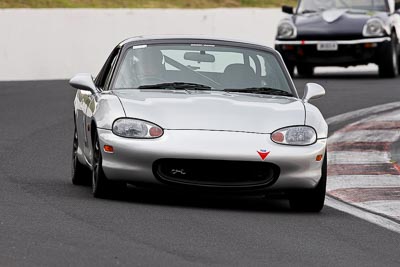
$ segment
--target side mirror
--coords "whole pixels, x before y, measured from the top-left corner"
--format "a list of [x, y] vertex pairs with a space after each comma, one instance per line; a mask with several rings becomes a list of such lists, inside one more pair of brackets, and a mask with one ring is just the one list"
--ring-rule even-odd
[[283, 13], [292, 14], [294, 13], [294, 10], [292, 6], [282, 6], [282, 11]]
[[325, 95], [325, 90], [321, 85], [314, 83], [307, 83], [305, 87], [304, 92], [303, 101], [306, 102], [307, 102], [312, 99], [317, 99]]
[[86, 73], [76, 74], [73, 78], [70, 79], [69, 84], [73, 87], [80, 90], [89, 91], [93, 93], [97, 92], [97, 89], [93, 81], [91, 74]]

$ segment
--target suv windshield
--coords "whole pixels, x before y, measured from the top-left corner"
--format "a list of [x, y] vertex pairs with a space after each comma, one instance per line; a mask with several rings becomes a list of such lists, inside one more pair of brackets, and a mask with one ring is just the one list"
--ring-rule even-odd
[[382, 11], [387, 12], [389, 8], [388, 8], [386, 0], [301, 0], [299, 4], [297, 12], [300, 13], [307, 13], [321, 11], [331, 9], [351, 9], [373, 11]]
[[126, 89], [155, 89], [210, 90], [269, 88], [292, 93], [290, 81], [286, 76], [281, 65], [274, 54], [268, 51], [219, 45], [201, 44], [194, 45], [186, 44], [166, 45], [156, 45], [134, 46], [128, 49], [123, 57], [115, 76], [113, 90]]

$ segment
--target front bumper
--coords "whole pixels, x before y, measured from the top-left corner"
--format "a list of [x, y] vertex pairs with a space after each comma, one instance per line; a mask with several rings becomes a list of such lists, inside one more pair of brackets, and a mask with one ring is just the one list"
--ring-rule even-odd
[[[111, 180], [117, 180], [141, 184], [153, 184], [175, 186], [182, 186], [181, 184], [165, 183], [156, 178], [153, 167], [155, 162], [161, 159], [187, 159], [256, 162], [263, 162], [257, 151], [264, 149], [271, 152], [265, 160], [265, 164], [273, 164], [280, 167], [279, 178], [272, 184], [260, 189], [264, 190], [276, 190], [306, 188], [315, 188], [321, 176], [321, 169], [323, 161], [316, 161], [317, 155], [325, 154], [326, 148], [326, 139], [321, 139], [311, 146], [292, 146], [278, 145], [271, 141], [269, 134], [261, 134], [233, 132], [191, 130], [166, 130], [163, 136], [159, 139], [143, 140], [124, 138], [114, 135], [110, 130], [98, 129], [101, 148], [105, 145], [110, 145], [114, 147], [114, 154], [102, 152], [103, 158], [103, 167], [106, 177]], [[239, 185], [235, 189], [252, 190], [260, 190], [259, 186]], [[195, 187], [231, 188], [222, 184], [213, 186], [196, 183]]]
[[[300, 65], [298, 64], [317, 66], [347, 66], [362, 65], [377, 62], [379, 57], [379, 50], [383, 44], [391, 41], [390, 37], [382, 37], [378, 38], [370, 38], [355, 40], [335, 40], [329, 41], [323, 40], [275, 40], [275, 49], [280, 52], [286, 63], [290, 63], [294, 65]], [[336, 43], [338, 46], [338, 50], [334, 51], [318, 51], [317, 47], [319, 43], [325, 43], [327, 42]]]

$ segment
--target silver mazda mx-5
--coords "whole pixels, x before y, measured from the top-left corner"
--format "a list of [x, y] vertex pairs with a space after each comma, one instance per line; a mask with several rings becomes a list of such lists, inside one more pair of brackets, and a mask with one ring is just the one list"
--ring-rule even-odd
[[74, 116], [75, 128], [73, 146], [73, 162], [72, 183], [79, 184], [92, 183], [93, 195], [97, 197], [109, 197], [111, 192], [116, 193], [128, 184], [136, 185], [161, 185], [188, 190], [259, 194], [278, 193], [288, 197], [292, 209], [314, 211], [320, 211], [324, 204], [327, 170], [326, 150], [328, 129], [325, 121], [319, 110], [307, 101], [325, 95], [324, 89], [316, 84], [307, 84], [303, 98], [300, 98], [279, 53], [270, 48], [245, 42], [201, 37], [164, 36], [160, 37], [137, 37], [123, 41], [114, 49], [95, 80], [90, 74], [78, 74], [70, 80], [70, 85], [78, 89], [74, 102]]

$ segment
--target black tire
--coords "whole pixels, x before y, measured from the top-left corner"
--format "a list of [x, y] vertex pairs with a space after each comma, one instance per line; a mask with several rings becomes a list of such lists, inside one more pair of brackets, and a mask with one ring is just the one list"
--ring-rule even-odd
[[117, 196], [118, 193], [122, 193], [123, 189], [125, 189], [126, 185], [125, 183], [121, 182], [112, 181], [108, 180], [103, 170], [102, 165], [102, 155], [101, 151], [98, 136], [96, 131], [93, 137], [93, 158], [92, 165], [93, 163], [92, 170], [92, 193], [95, 198], [111, 198]]
[[312, 77], [314, 74], [314, 66], [308, 65], [298, 65], [297, 67], [297, 71], [299, 75], [299, 76], [306, 77]]
[[91, 179], [89, 168], [81, 163], [78, 158], [77, 152], [78, 150], [78, 136], [76, 126], [75, 126], [73, 142], [71, 172], [72, 183], [75, 185], [90, 185], [90, 177]]
[[395, 78], [399, 73], [399, 64], [398, 43], [397, 38], [395, 34], [392, 34], [390, 42], [382, 43], [379, 50], [379, 57], [378, 62], [379, 72], [379, 76], [382, 78]]
[[323, 161], [321, 178], [316, 188], [309, 190], [304, 190], [296, 192], [292, 192], [289, 197], [290, 206], [293, 210], [297, 211], [318, 212], [322, 210], [324, 206], [326, 190], [327, 172], [327, 153], [326, 153]]

